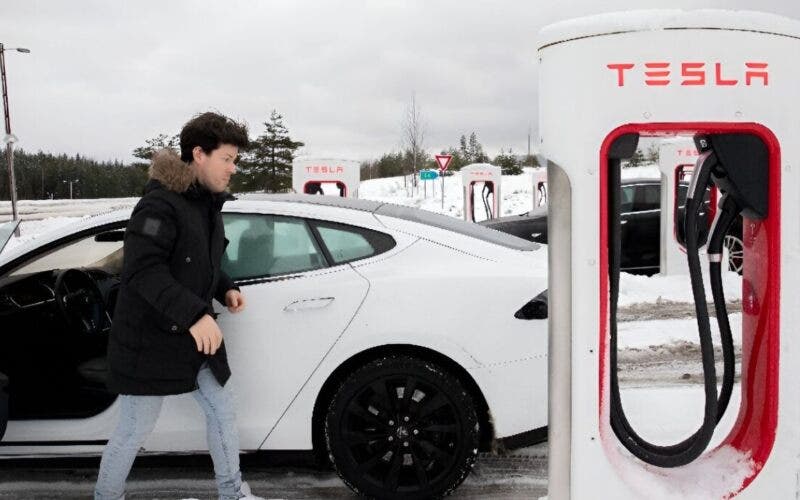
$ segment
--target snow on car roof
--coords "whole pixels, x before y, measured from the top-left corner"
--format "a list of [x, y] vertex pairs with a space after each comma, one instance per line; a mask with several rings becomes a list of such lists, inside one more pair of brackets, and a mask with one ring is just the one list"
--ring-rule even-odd
[[270, 201], [281, 202], [302, 203], [351, 209], [364, 211], [372, 213], [378, 208], [386, 203], [376, 201], [333, 196], [290, 194], [265, 194], [257, 193], [255, 194], [245, 194], [237, 195], [237, 200], [246, 201]]

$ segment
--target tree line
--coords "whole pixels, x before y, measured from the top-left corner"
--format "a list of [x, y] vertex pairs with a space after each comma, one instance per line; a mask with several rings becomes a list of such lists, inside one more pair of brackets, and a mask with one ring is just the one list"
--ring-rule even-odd
[[[73, 198], [109, 198], [141, 196], [147, 177], [146, 168], [123, 164], [119, 161], [107, 162], [99, 162], [79, 155], [69, 156], [64, 154], [56, 155], [42, 152], [30, 153], [22, 149], [15, 149], [14, 154], [15, 181], [18, 199], [58, 199], [69, 198], [71, 185]], [[3, 159], [2, 175], [0, 175], [0, 200], [8, 201], [10, 198], [6, 168], [5, 155], [1, 155]]]

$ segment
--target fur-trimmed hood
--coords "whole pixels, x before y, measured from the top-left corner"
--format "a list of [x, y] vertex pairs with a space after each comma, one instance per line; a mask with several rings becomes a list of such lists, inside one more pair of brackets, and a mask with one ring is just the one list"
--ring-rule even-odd
[[148, 173], [150, 178], [158, 181], [167, 189], [179, 193], [185, 193], [196, 179], [194, 171], [183, 161], [175, 151], [169, 148], [165, 148], [154, 153], [151, 162]]

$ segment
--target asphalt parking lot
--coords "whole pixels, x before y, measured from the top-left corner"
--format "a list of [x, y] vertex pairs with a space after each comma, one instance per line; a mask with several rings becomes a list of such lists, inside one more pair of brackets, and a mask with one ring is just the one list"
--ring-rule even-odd
[[[91, 496], [99, 462], [97, 457], [68, 460], [58, 459], [27, 459], [2, 462], [0, 466], [0, 499], [38, 499], [84, 499]], [[545, 495], [547, 484], [547, 447], [544, 443], [524, 450], [524, 454], [504, 456], [481, 454], [469, 479], [450, 497], [456, 499], [530, 499]], [[357, 498], [339, 479], [335, 472], [317, 468], [307, 460], [299, 458], [279, 458], [267, 455], [245, 455], [242, 459], [242, 469], [254, 492], [267, 498], [308, 499]], [[129, 478], [127, 499], [215, 499], [216, 490], [213, 482], [211, 462], [209, 456], [182, 456], [178, 457], [139, 457]]]

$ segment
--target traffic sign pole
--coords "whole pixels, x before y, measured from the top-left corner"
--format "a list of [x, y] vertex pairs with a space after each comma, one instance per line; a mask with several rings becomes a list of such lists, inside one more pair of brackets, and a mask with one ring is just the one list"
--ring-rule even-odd
[[441, 187], [442, 209], [444, 211], [444, 173], [452, 159], [452, 155], [436, 155], [435, 158], [437, 163], [439, 167], [440, 174], [442, 179]]

